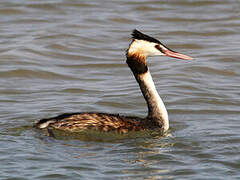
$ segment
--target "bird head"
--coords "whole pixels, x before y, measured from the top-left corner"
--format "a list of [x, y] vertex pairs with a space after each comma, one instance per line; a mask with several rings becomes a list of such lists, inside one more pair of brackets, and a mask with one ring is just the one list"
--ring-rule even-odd
[[158, 40], [154, 38], [142, 33], [139, 31], [135, 29], [134, 31], [133, 29], [132, 36], [133, 40], [129, 46], [127, 53], [128, 56], [132, 56], [132, 55], [140, 57], [145, 58], [149, 56], [167, 56], [180, 59], [189, 60], [190, 60], [194, 59], [189, 56], [179, 53], [168, 48], [164, 45]]

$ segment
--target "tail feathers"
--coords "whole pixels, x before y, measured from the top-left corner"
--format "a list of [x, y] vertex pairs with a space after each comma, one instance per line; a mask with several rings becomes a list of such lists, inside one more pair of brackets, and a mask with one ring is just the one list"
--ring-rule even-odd
[[46, 128], [50, 125], [49, 124], [56, 122], [54, 121], [57, 121], [52, 119], [52, 120], [47, 119], [43, 119], [41, 120], [35, 124], [35, 127], [41, 129]]
[[46, 128], [51, 124], [63, 119], [69, 117], [73, 115], [79, 114], [81, 113], [65, 113], [61, 115], [59, 115], [55, 117], [50, 118], [42, 119], [35, 124], [34, 127], [41, 129]]

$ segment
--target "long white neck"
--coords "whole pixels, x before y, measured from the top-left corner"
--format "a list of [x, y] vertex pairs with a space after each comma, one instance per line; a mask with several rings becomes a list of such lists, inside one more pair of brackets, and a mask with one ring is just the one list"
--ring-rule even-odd
[[152, 119], [158, 123], [164, 131], [167, 131], [169, 127], [169, 125], [168, 114], [165, 106], [156, 89], [150, 73], [148, 69], [145, 73], [141, 74], [134, 74], [139, 85], [143, 95], [147, 103], [148, 107], [148, 118]]

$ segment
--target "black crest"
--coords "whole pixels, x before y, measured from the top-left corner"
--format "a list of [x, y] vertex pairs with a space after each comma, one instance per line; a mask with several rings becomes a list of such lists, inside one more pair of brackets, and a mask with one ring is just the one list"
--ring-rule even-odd
[[140, 40], [144, 40], [155, 43], [161, 44], [160, 41], [154, 38], [142, 33], [139, 31], [135, 29], [134, 29], [132, 33], [132, 38]]

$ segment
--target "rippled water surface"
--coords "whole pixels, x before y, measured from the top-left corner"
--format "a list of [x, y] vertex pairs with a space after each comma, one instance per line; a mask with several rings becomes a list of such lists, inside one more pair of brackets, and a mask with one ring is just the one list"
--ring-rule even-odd
[[[1, 0], [0, 5], [0, 152], [0, 179], [191, 179], [240, 179], [240, 157], [239, 91], [240, 59], [240, 3], [236, 0], [201, 0], [125, 1], [95, 0], [91, 1], [63, 0], [48, 0], [44, 1], [26, 0]], [[146, 105], [135, 80], [125, 62], [125, 51], [130, 41], [130, 35], [134, 27], [159, 39], [173, 49], [193, 57], [194, 61], [177, 60], [165, 57], [149, 58], [149, 64], [156, 86], [168, 109], [170, 121], [170, 131], [168, 136], [162, 138], [158, 133], [150, 134], [145, 132], [120, 135], [96, 133], [56, 138], [45, 136], [43, 132], [33, 129], [32, 125], [39, 119], [54, 116], [65, 112], [94, 111], [142, 116], [146, 115], [147, 111]]]

